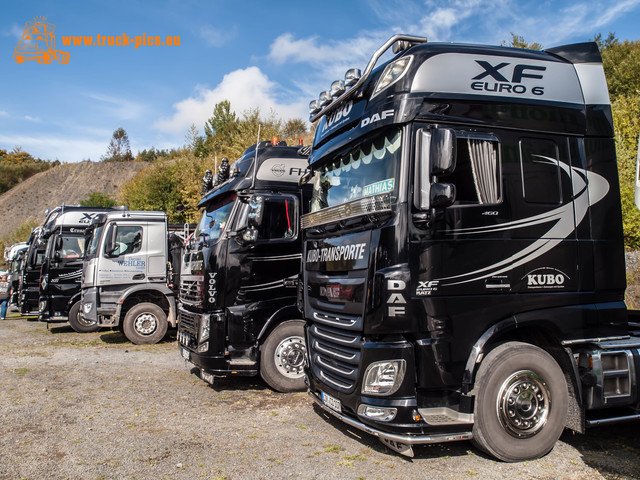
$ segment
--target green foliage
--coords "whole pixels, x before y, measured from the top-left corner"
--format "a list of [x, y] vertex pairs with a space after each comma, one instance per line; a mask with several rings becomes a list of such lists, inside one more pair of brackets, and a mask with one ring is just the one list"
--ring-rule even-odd
[[[29, 237], [33, 228], [39, 225], [38, 221], [34, 219], [30, 219], [21, 223], [19, 227], [15, 229], [10, 233], [5, 235], [0, 238], [0, 251], [4, 252], [5, 247], [12, 245], [15, 243], [26, 241]], [[4, 259], [0, 257], [0, 267], [4, 269], [5, 265]]]
[[235, 113], [231, 111], [231, 106], [229, 100], [224, 100], [214, 106], [213, 116], [205, 123], [205, 133], [207, 138], [212, 137], [217, 134], [228, 134], [230, 129], [232, 129], [234, 125], [238, 120]]
[[130, 149], [130, 145], [127, 133], [121, 126], [113, 132], [112, 138], [107, 148], [107, 152], [101, 159], [106, 162], [114, 162], [133, 161], [133, 157]]
[[10, 152], [0, 148], [0, 194], [9, 190], [19, 183], [36, 174], [56, 166], [60, 165], [60, 161], [49, 161], [35, 158], [28, 153], [24, 151], [18, 146]]
[[137, 156], [135, 157], [134, 161], [151, 163], [162, 157], [168, 158], [170, 156], [170, 152], [166, 150], [154, 149], [156, 148], [152, 146], [149, 150], [145, 149], [138, 152]]
[[623, 221], [625, 248], [636, 249], [640, 248], [640, 213], [634, 203], [635, 189], [635, 175], [638, 141], [640, 133], [640, 41], [627, 41], [621, 42], [611, 33], [605, 40], [600, 34], [595, 36], [594, 41], [598, 44], [603, 59], [603, 63], [611, 100], [619, 175]]
[[117, 202], [105, 193], [96, 191], [89, 194], [88, 198], [80, 201], [80, 206], [95, 207], [111, 207], [115, 206]]
[[507, 46], [516, 48], [520, 48], [534, 50], [542, 50], [542, 44], [536, 42], [530, 43], [525, 41], [524, 37], [517, 35], [510, 31], [512, 38], [508, 43], [505, 39], [501, 42], [501, 46]]
[[607, 39], [603, 40], [600, 34], [595, 36], [594, 41], [599, 45], [603, 61], [604, 68], [610, 95], [612, 99], [622, 95], [627, 96], [640, 94], [640, 41], [630, 41], [626, 40], [621, 42], [616, 38], [614, 34], [610, 33]]

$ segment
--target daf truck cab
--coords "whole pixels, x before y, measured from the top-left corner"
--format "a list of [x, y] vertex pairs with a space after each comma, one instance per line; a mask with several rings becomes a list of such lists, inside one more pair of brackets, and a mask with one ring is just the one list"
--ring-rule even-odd
[[[628, 311], [624, 303], [625, 269], [620, 200], [611, 108], [598, 45], [587, 43], [534, 51], [504, 47], [428, 43], [425, 38], [400, 35], [393, 37], [376, 52], [363, 73], [354, 68], [310, 105], [311, 121], [319, 121], [309, 162], [314, 174], [306, 176], [314, 186], [311, 212], [302, 218], [305, 240], [301, 297], [306, 322], [309, 393], [318, 406], [350, 426], [379, 437], [389, 448], [413, 456], [412, 445], [472, 439], [478, 448], [506, 462], [538, 458], [551, 450], [565, 427], [576, 431], [640, 418], [640, 341], [637, 312]], [[393, 45], [394, 56], [379, 66], [378, 59]]]
[[299, 224], [300, 215], [309, 209], [310, 187], [300, 188], [297, 182], [307, 167], [307, 156], [299, 154], [299, 147], [286, 147], [275, 139], [250, 146], [233, 165], [230, 177], [205, 194], [197, 206], [202, 209], [202, 216], [194, 236], [186, 246], [180, 284], [178, 341], [181, 355], [198, 369], [202, 378], [212, 384], [215, 377], [260, 375], [274, 389], [283, 392], [305, 389], [303, 370], [305, 350], [303, 335], [304, 322], [297, 307], [297, 291], [301, 260], [302, 239]]
[[[85, 241], [84, 232], [95, 215], [115, 209], [107, 208], [75, 206], [63, 205], [51, 211], [42, 227], [41, 240], [46, 246], [42, 263], [39, 282], [39, 320], [46, 323], [63, 322], [68, 322], [75, 331], [82, 331], [86, 329], [79, 314], [81, 290], [80, 285], [85, 247]], [[121, 209], [126, 207], [117, 207]]]
[[42, 238], [42, 226], [37, 226], [31, 233], [27, 241], [27, 248], [20, 276], [18, 302], [21, 315], [28, 316], [27, 320], [37, 320], [37, 317], [32, 317], [38, 314], [39, 288], [40, 276], [41, 268], [45, 253], [46, 243]]
[[182, 237], [173, 231], [169, 231], [166, 214], [158, 211], [128, 211], [104, 213], [96, 216], [86, 232], [87, 249], [83, 267], [81, 311], [82, 321], [88, 326], [119, 328], [133, 344], [152, 344], [160, 342], [164, 338], [169, 326], [176, 327], [176, 304], [175, 300], [183, 243]]

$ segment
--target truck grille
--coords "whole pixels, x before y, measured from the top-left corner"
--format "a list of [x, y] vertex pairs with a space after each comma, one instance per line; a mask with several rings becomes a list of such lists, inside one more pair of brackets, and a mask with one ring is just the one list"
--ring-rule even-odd
[[188, 304], [197, 305], [201, 303], [203, 298], [203, 281], [199, 280], [190, 280], [182, 279], [180, 286], [180, 290], [179, 297], [182, 302]]
[[193, 332], [197, 332], [196, 321], [196, 314], [183, 310], [179, 310], [179, 327], [184, 330], [187, 330]]
[[359, 333], [316, 324], [312, 324], [308, 329], [309, 339], [309, 353], [311, 360], [311, 367], [315, 376], [335, 389], [345, 393], [352, 393], [358, 378], [358, 367], [360, 362], [362, 338]]

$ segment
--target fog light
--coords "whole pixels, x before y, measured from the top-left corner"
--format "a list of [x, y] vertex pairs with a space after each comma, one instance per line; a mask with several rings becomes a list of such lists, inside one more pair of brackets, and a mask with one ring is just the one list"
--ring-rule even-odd
[[347, 71], [345, 75], [345, 86], [350, 87], [356, 84], [361, 77], [361, 73], [360, 69], [356, 68], [352, 68]]
[[345, 90], [345, 86], [343, 81], [341, 80], [336, 80], [331, 84], [330, 93], [332, 97], [336, 98], [342, 94]]
[[47, 304], [46, 301], [41, 301], [39, 304], [39, 312], [44, 312], [46, 308]]
[[201, 353], [205, 352], [209, 349], [209, 345], [208, 342], [204, 342], [198, 346], [198, 352]]
[[374, 420], [387, 422], [392, 421], [395, 417], [397, 413], [397, 408], [391, 407], [381, 407], [362, 404], [358, 408], [358, 415], [369, 418]]
[[320, 105], [320, 106], [324, 106], [329, 105], [332, 101], [332, 99], [330, 91], [322, 91], [320, 94], [318, 101]]
[[362, 394], [380, 395], [382, 396], [394, 394], [399, 388], [403, 380], [406, 369], [406, 362], [402, 359], [376, 362], [369, 365], [365, 371], [362, 389]]
[[83, 311], [85, 314], [89, 314], [91, 311], [93, 307], [93, 304], [91, 303], [86, 303], [84, 304], [83, 305]]

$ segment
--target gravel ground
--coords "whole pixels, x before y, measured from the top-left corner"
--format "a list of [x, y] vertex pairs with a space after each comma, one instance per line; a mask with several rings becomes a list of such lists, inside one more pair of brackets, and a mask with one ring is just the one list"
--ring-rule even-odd
[[54, 325], [48, 330], [45, 324], [29, 322], [13, 314], [0, 324], [0, 479], [235, 479], [286, 478], [405, 479], [414, 478], [447, 479], [485, 478], [496, 479], [640, 479], [640, 431], [638, 423], [592, 430], [583, 436], [566, 432], [552, 452], [540, 460], [515, 464], [500, 463], [480, 453], [468, 442], [416, 447], [414, 460], [393, 453], [369, 435], [346, 431], [342, 424], [316, 411], [306, 394], [281, 394], [270, 390], [261, 380], [237, 378], [221, 381], [213, 388], [199, 379], [181, 358], [173, 335], [159, 345], [133, 346], [117, 330], [78, 335], [65, 324]]

